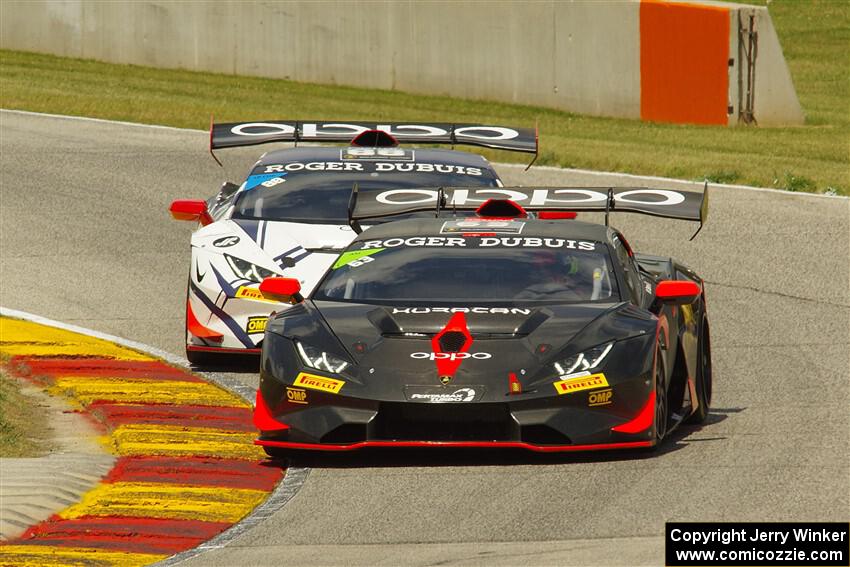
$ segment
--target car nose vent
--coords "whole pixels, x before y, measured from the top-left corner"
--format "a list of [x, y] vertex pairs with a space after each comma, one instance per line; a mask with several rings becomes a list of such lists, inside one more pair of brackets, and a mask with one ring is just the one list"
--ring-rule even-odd
[[439, 344], [442, 352], [447, 353], [459, 352], [462, 349], [466, 342], [466, 336], [464, 333], [457, 331], [449, 331], [439, 337]]

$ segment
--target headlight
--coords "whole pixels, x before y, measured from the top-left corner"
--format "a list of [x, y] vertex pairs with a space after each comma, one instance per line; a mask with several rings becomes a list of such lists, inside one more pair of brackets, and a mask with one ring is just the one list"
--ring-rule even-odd
[[259, 283], [265, 278], [274, 276], [279, 274], [241, 259], [225, 254], [225, 258], [230, 267], [236, 275], [242, 278]]
[[568, 375], [577, 372], [595, 369], [607, 355], [613, 346], [614, 341], [592, 348], [563, 360], [554, 363], [555, 371], [560, 375]]
[[319, 370], [336, 374], [341, 374], [350, 366], [349, 362], [342, 359], [335, 355], [323, 351], [315, 347], [295, 341], [296, 349], [302, 362], [306, 366]]

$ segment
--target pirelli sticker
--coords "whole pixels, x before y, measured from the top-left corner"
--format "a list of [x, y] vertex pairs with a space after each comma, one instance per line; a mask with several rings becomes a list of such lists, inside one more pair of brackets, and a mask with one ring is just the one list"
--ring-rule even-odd
[[264, 333], [267, 325], [268, 317], [262, 316], [256, 316], [252, 317], [249, 317], [247, 322], [246, 329], [246, 333], [250, 335], [253, 334], [260, 334]]
[[569, 394], [585, 390], [608, 387], [609, 385], [604, 374], [600, 373], [586, 376], [581, 376], [558, 381], [553, 383], [558, 394]]
[[276, 300], [268, 299], [256, 288], [244, 286], [237, 289], [235, 296], [237, 298], [274, 303], [280, 303]]
[[298, 375], [292, 385], [329, 393], [338, 394], [345, 383], [344, 381], [331, 378], [314, 375], [302, 372]]

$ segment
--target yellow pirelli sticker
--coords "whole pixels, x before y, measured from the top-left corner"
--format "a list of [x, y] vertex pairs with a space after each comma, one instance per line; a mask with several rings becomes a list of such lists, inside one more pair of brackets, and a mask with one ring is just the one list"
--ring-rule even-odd
[[244, 286], [238, 288], [234, 297], [245, 299], [274, 303], [279, 303], [279, 301], [267, 298], [256, 288]]
[[558, 394], [569, 394], [580, 391], [585, 390], [607, 387], [609, 385], [604, 374], [600, 373], [586, 376], [581, 376], [562, 380], [552, 383]]
[[296, 378], [292, 385], [335, 394], [339, 392], [345, 383], [344, 381], [310, 374], [302, 372]]

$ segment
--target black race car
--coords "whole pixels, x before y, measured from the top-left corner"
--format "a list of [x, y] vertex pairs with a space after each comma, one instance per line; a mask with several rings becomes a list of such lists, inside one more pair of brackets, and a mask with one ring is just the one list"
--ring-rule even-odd
[[[634, 253], [621, 232], [607, 226], [608, 212], [621, 210], [698, 221], [701, 229], [707, 210], [707, 186], [704, 194], [653, 189], [537, 188], [430, 188], [401, 191], [353, 191], [349, 212], [351, 226], [359, 232], [359, 220], [432, 209], [437, 218], [417, 218], [376, 225], [362, 232], [337, 259], [308, 298], [301, 297], [297, 280], [269, 277], [259, 287], [266, 297], [296, 304], [269, 318], [262, 347], [261, 376], [255, 411], [260, 444], [272, 456], [294, 449], [347, 450], [376, 446], [435, 446], [518, 447], [542, 452], [654, 447], [682, 421], [703, 422], [710, 404], [712, 384], [709, 328], [702, 278], [673, 259]], [[568, 219], [577, 211], [606, 211], [605, 226]], [[454, 215], [477, 207], [477, 217]]]

